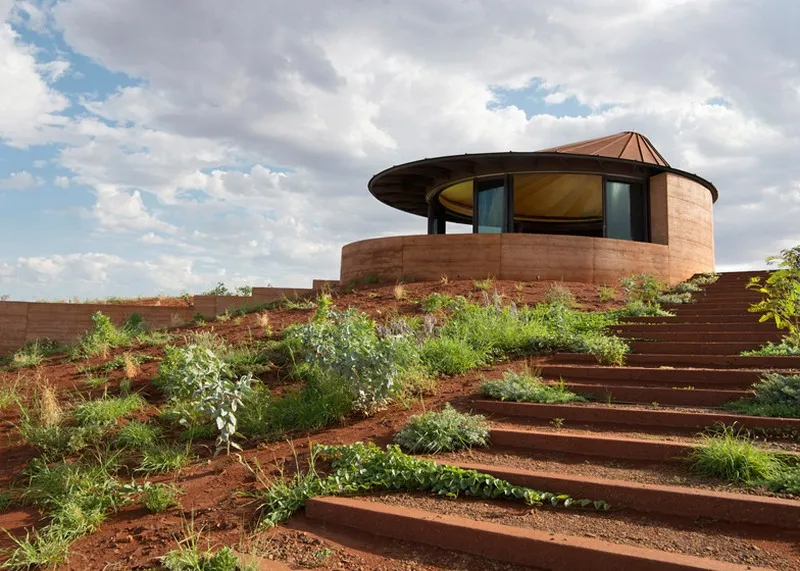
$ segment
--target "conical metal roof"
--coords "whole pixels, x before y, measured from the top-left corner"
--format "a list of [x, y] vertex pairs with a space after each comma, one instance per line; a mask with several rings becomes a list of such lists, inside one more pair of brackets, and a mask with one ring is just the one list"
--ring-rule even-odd
[[539, 151], [540, 152], [552, 152], [594, 156], [630, 160], [657, 165], [670, 168], [670, 165], [652, 144], [646, 136], [632, 131], [625, 131], [599, 138], [572, 143]]

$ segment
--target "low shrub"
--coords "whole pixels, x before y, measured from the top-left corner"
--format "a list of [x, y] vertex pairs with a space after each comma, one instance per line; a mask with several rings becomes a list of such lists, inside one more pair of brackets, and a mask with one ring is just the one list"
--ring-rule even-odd
[[622, 319], [628, 317], [674, 317], [674, 314], [661, 308], [659, 305], [648, 305], [640, 301], [631, 301], [621, 308], [609, 312], [618, 319]]
[[800, 345], [799, 345], [788, 339], [784, 338], [778, 343], [769, 342], [758, 349], [744, 351], [740, 354], [743, 356], [800, 356]]
[[286, 340], [297, 350], [303, 362], [312, 369], [318, 370], [323, 377], [332, 375], [351, 388], [354, 408], [359, 413], [369, 415], [382, 408], [402, 389], [404, 381], [410, 376], [418, 376], [420, 366], [419, 355], [409, 334], [378, 335], [375, 322], [365, 314], [352, 308], [341, 312], [322, 304], [310, 322], [289, 329]]
[[450, 295], [437, 292], [433, 292], [421, 300], [420, 307], [425, 313], [434, 313], [439, 311], [452, 310], [467, 303], [467, 300], [462, 296], [455, 297]]
[[601, 302], [605, 302], [612, 301], [617, 299], [617, 294], [616, 290], [612, 287], [604, 285], [600, 285], [597, 290], [599, 299]]
[[684, 292], [682, 293], [671, 292], [660, 294], [657, 298], [657, 304], [688, 304], [694, 302], [691, 292]]
[[796, 467], [786, 467], [777, 474], [768, 484], [769, 490], [776, 492], [800, 496], [800, 468]]
[[483, 416], [460, 413], [447, 403], [441, 412], [428, 412], [410, 417], [403, 428], [396, 435], [394, 440], [404, 451], [412, 453], [425, 453], [432, 454], [459, 450], [463, 448], [488, 446], [489, 436], [489, 425]]
[[587, 400], [585, 398], [568, 390], [562, 382], [556, 385], [549, 385], [544, 383], [541, 377], [535, 376], [527, 372], [519, 373], [510, 370], [505, 372], [502, 379], [483, 382], [481, 386], [482, 394], [490, 398], [505, 401], [541, 403], [552, 404]]
[[30, 341], [26, 343], [12, 355], [9, 363], [12, 368], [22, 368], [36, 366], [40, 364], [48, 357], [65, 351], [65, 347], [61, 344], [55, 341], [47, 339]]
[[800, 418], [800, 375], [786, 375], [768, 372], [763, 374], [762, 379], [751, 387], [754, 397], [725, 403], [724, 408], [749, 415], [792, 418]]
[[545, 303], [552, 304], [563, 304], [569, 307], [574, 307], [578, 304], [576, 298], [573, 292], [566, 286], [556, 284], [549, 287], [545, 294]]
[[421, 360], [426, 369], [433, 375], [453, 375], [460, 374], [485, 364], [486, 360], [485, 354], [471, 345], [468, 340], [445, 336], [440, 336], [429, 340], [425, 343], [421, 351]]

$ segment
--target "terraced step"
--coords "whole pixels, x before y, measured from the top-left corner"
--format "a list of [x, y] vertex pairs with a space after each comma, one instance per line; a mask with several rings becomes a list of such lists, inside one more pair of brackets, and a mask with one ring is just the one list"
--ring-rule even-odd
[[676, 315], [672, 317], [653, 317], [649, 316], [639, 317], [627, 317], [620, 321], [624, 323], [736, 323], [751, 324], [756, 326], [769, 327], [775, 328], [774, 324], [766, 323], [759, 323], [757, 314], [744, 314], [724, 315]]
[[647, 408], [623, 408], [612, 405], [556, 404], [525, 403], [490, 400], [478, 400], [473, 403], [473, 407], [495, 415], [517, 417], [549, 421], [554, 418], [563, 418], [564, 420], [591, 424], [595, 423], [658, 428], [703, 429], [721, 423], [728, 425], [735, 424], [747, 428], [780, 429], [791, 429], [800, 430], [800, 419], [760, 417], [709, 411], [705, 412], [694, 412]]
[[565, 387], [574, 392], [598, 400], [619, 403], [650, 403], [657, 402], [663, 405], [684, 406], [717, 407], [727, 402], [747, 397], [752, 395], [751, 391], [742, 390], [708, 389], [680, 387], [662, 387], [634, 386], [567, 382]]
[[680, 316], [698, 316], [703, 317], [713, 315], [740, 316], [746, 316], [754, 318], [760, 318], [760, 313], [748, 312], [745, 308], [729, 307], [731, 306], [721, 307], [705, 307], [701, 305], [689, 304], [682, 304], [673, 306], [665, 305], [664, 308]]
[[682, 461], [695, 449], [694, 445], [662, 440], [647, 440], [590, 434], [582, 434], [499, 428], [493, 428], [490, 433], [490, 440], [493, 446], [530, 450], [544, 451], [625, 460], [664, 462]]
[[660, 354], [719, 355], [735, 355], [744, 351], [758, 348], [762, 343], [734, 341], [714, 341], [709, 342], [697, 341], [684, 342], [668, 341], [636, 341], [630, 342], [631, 352], [639, 354]]
[[684, 331], [665, 331], [661, 329], [655, 329], [651, 326], [627, 326], [620, 328], [615, 328], [611, 330], [617, 335], [625, 338], [655, 341], [678, 342], [693, 342], [710, 341], [714, 343], [721, 342], [743, 342], [757, 347], [770, 342], [779, 342], [781, 338], [780, 332], [736, 332], [726, 331], [706, 332], [690, 330]]
[[790, 500], [745, 494], [740, 494], [677, 486], [645, 484], [621, 480], [612, 480], [587, 476], [574, 476], [567, 473], [543, 472], [491, 465], [468, 463], [456, 463], [461, 468], [489, 474], [517, 485], [543, 490], [554, 490], [578, 498], [602, 498], [616, 508], [630, 508], [638, 511], [694, 518], [706, 518], [731, 522], [775, 526], [790, 529], [800, 529], [800, 500]]
[[754, 323], [702, 323], [680, 322], [658, 322], [650, 323], [638, 321], [611, 326], [609, 330], [627, 332], [633, 331], [658, 332], [679, 332], [716, 333], [742, 333], [782, 335], [775, 327], [774, 324], [753, 322]]
[[586, 569], [585, 563], [591, 560], [591, 569], [597, 571], [681, 571], [710, 570], [717, 571], [760, 570], [753, 566], [742, 566], [699, 557], [613, 543], [591, 538], [572, 536], [500, 524], [401, 506], [390, 505], [351, 498], [333, 497], [321, 497], [308, 500], [305, 510], [307, 518], [333, 525], [341, 525], [376, 535], [456, 551], [507, 563], [534, 567], [540, 569], [572, 571], [576, 569]]
[[674, 386], [683, 387], [690, 385], [702, 388], [727, 388], [746, 389], [759, 380], [763, 371], [757, 369], [716, 369], [679, 367], [673, 368], [641, 367], [630, 366], [624, 367], [616, 367], [592, 365], [544, 363], [535, 365], [542, 376], [547, 379], [595, 383], [629, 385], [633, 383], [640, 385]]
[[[800, 356], [747, 357], [735, 355], [701, 355], [679, 354], [628, 354], [626, 358], [626, 364], [633, 366], [654, 366], [725, 368], [774, 369], [800, 371]], [[553, 363], [596, 363], [596, 358], [591, 354], [568, 353], [557, 353], [551, 357]]]

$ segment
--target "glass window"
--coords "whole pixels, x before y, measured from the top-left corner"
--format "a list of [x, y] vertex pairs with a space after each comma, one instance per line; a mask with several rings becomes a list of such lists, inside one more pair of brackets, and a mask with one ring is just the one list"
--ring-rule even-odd
[[481, 181], [477, 182], [477, 192], [476, 227], [477, 233], [501, 233], [504, 227], [505, 213], [505, 192], [504, 181], [501, 179], [489, 181]]
[[611, 238], [628, 240], [632, 240], [630, 197], [630, 185], [622, 182], [606, 181], [606, 188], [605, 211], [606, 237]]
[[646, 241], [647, 231], [646, 225], [647, 213], [647, 208], [642, 185], [613, 181], [606, 181], [605, 192], [605, 215], [606, 237], [627, 240]]

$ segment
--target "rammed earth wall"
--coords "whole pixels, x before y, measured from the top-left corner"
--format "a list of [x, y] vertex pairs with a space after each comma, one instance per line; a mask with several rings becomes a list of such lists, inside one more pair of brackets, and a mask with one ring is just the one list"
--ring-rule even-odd
[[81, 335], [92, 327], [91, 317], [97, 310], [108, 316], [115, 324], [120, 325], [134, 313], [139, 314], [152, 327], [158, 328], [181, 325], [191, 320], [197, 314], [209, 318], [233, 309], [264, 304], [282, 300], [312, 296], [316, 294], [316, 289], [255, 287], [252, 296], [193, 296], [191, 305], [182, 307], [103, 304], [0, 301], [0, 355], [14, 351], [26, 343], [38, 339], [51, 339], [63, 343], [74, 343]]

